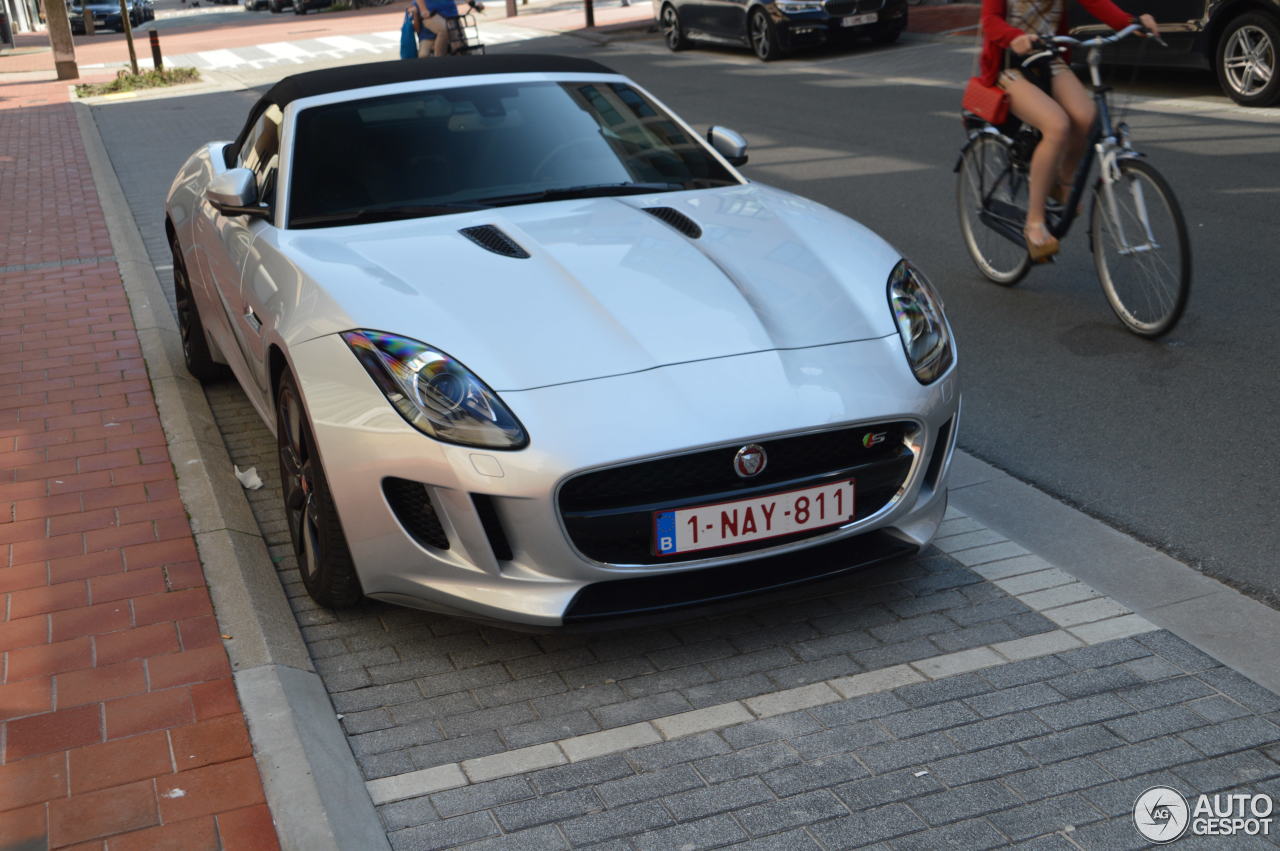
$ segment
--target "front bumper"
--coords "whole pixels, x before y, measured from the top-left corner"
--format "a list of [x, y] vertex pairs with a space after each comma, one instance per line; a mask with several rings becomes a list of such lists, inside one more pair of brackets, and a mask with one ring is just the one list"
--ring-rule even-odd
[[[785, 48], [798, 48], [883, 32], [904, 30], [907, 22], [907, 0], [825, 0], [822, 10], [794, 13], [776, 12], [774, 18], [778, 36]], [[875, 16], [874, 20], [848, 26], [851, 20], [871, 16]]]
[[[449, 445], [430, 439], [409, 426], [386, 400], [338, 336], [323, 337], [295, 347], [290, 355], [312, 423], [319, 451], [364, 591], [372, 597], [429, 610], [541, 627], [706, 602], [779, 585], [760, 571], [814, 554], [821, 569], [790, 571], [801, 579], [831, 575], [839, 566], [888, 558], [882, 544], [897, 542], [913, 549], [929, 542], [946, 509], [945, 476], [955, 438], [960, 393], [955, 372], [924, 388], [910, 375], [897, 335], [881, 339], [781, 352], [764, 352], [659, 368], [639, 373], [532, 390], [498, 393], [527, 428], [532, 443], [522, 451], [502, 452]], [[599, 560], [583, 552], [568, 531], [560, 497], [564, 484], [585, 473], [716, 448], [888, 422], [910, 424], [901, 441], [910, 456], [900, 485], [874, 510], [846, 524], [803, 539], [781, 538], [747, 551], [706, 552], [679, 562], [641, 563]], [[735, 564], [761, 580], [736, 587], [706, 571], [702, 582], [679, 577]], [[625, 579], [636, 593], [620, 597], [602, 586]], [[879, 544], [853, 540], [879, 529]], [[624, 597], [651, 602], [627, 609]]]

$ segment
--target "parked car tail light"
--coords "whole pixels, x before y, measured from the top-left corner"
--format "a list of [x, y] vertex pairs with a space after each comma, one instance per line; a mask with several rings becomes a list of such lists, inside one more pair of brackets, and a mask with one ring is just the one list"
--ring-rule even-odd
[[527, 445], [528, 437], [523, 427], [492, 390], [458, 361], [418, 341], [381, 332], [362, 330], [345, 332], [341, 336], [391, 403], [409, 423], [431, 437], [445, 442], [496, 449], [520, 449]]
[[944, 314], [942, 301], [922, 274], [904, 259], [897, 264], [891, 273], [888, 284], [888, 296], [907, 359], [917, 379], [923, 384], [929, 384], [945, 373], [954, 361], [954, 350], [951, 330]]

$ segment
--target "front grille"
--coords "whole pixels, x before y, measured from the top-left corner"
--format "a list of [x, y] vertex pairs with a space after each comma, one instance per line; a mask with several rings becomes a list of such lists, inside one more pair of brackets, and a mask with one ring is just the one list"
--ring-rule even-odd
[[[753, 478], [738, 477], [732, 462], [742, 444], [654, 460], [583, 474], [567, 481], [560, 489], [558, 501], [565, 527], [575, 546], [586, 556], [608, 564], [667, 564], [680, 561], [681, 556], [654, 556], [652, 549], [652, 512], [747, 498], [853, 478], [856, 482], [855, 520], [875, 514], [900, 490], [915, 457], [903, 440], [915, 427], [908, 422], [892, 422], [761, 441], [769, 460], [764, 470]], [[689, 554], [686, 559], [712, 557], [747, 552], [832, 531], [829, 527]]]
[[393, 512], [406, 531], [421, 545], [446, 550], [450, 547], [449, 541], [434, 507], [426, 487], [422, 483], [393, 477], [383, 478], [383, 492]]
[[829, 15], [836, 16], [843, 16], [878, 11], [883, 7], [883, 0], [828, 0], [823, 5]]

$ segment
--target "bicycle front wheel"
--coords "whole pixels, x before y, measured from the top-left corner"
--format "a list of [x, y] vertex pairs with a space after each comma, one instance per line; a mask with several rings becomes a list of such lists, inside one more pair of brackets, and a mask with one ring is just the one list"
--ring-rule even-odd
[[1118, 161], [1118, 178], [1108, 187], [1101, 179], [1094, 185], [1091, 216], [1091, 240], [1097, 274], [1111, 308], [1130, 331], [1154, 339], [1174, 328], [1185, 308], [1190, 289], [1191, 253], [1185, 222], [1177, 201], [1167, 182], [1150, 164], [1138, 159], [1125, 159]]
[[1010, 287], [1022, 279], [1030, 267], [1030, 260], [1021, 237], [1027, 204], [1027, 179], [1025, 174], [1011, 162], [1011, 151], [1008, 145], [988, 134], [980, 134], [964, 153], [957, 183], [957, 201], [960, 224], [965, 244], [975, 265], [990, 281]]

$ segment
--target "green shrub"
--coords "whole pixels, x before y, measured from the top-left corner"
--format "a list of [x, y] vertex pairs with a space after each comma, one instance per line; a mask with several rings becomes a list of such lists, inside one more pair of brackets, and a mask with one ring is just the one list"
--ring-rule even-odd
[[119, 71], [115, 79], [105, 83], [77, 84], [75, 88], [78, 96], [83, 97], [110, 94], [148, 88], [156, 88], [200, 80], [199, 71], [192, 67], [175, 67], [169, 68], [141, 70], [137, 75], [126, 69]]

